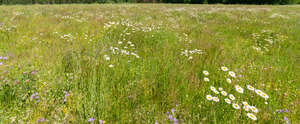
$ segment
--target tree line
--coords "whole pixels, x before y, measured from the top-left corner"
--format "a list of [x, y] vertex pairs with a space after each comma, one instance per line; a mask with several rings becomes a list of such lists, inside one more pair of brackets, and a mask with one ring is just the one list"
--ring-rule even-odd
[[203, 3], [211, 4], [215, 4], [219, 3], [224, 4], [289, 4], [300, 3], [300, 0], [0, 0], [0, 4], [59, 4], [78, 3], [88, 3], [86, 4], [95, 3], [182, 3], [201, 4], [205, 4]]

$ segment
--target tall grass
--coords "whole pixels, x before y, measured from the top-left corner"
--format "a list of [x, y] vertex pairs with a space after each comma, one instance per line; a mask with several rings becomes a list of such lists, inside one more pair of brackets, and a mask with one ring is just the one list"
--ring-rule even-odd
[[[116, 5], [107, 4], [103, 5], [41, 5], [19, 6], [0, 6], [0, 56], [8, 59], [0, 59], [0, 107], [0, 123], [88, 123], [93, 121], [98, 124], [100, 119], [108, 123], [170, 123], [170, 116], [179, 123], [287, 123], [287, 118], [290, 123], [299, 123], [300, 34], [300, 21], [299, 6], [276, 6], [206, 5], [122, 4]], [[210, 90], [210, 86], [219, 87], [236, 97], [235, 102], [242, 106], [242, 101], [246, 101], [250, 104], [258, 108], [259, 112], [255, 113], [257, 120], [250, 120], [243, 109], [236, 110], [224, 101], [225, 96], [215, 94]], [[266, 100], [246, 88], [248, 84], [268, 94], [270, 98]], [[221, 70], [221, 66], [225, 66], [236, 73], [237, 78], [232, 78], [232, 84], [227, 83], [228, 73]], [[219, 97], [220, 101], [215, 102], [205, 99], [208, 94]], [[240, 85], [244, 90], [243, 94], [236, 92], [234, 85]], [[203, 74], [204, 69], [210, 72], [208, 76]], [[204, 77], [209, 78], [209, 82], [204, 81]]]

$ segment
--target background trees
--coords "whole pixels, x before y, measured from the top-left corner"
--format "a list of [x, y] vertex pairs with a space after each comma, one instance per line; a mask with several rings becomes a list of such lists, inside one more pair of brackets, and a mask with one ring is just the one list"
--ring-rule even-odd
[[184, 3], [201, 4], [205, 3], [212, 4], [220, 3], [225, 4], [291, 4], [300, 3], [300, 0], [0, 0], [0, 4], [58, 4], [77, 3], [88, 3], [86, 4], [95, 3], [123, 3], [127, 2], [132, 3]]

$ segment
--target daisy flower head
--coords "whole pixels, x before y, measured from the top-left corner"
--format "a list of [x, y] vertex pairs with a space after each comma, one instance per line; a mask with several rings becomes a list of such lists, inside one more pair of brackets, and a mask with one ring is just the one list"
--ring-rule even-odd
[[247, 89], [252, 91], [256, 90], [255, 89], [253, 86], [249, 85], [247, 85]]
[[234, 109], [240, 109], [240, 106], [238, 104], [234, 103], [232, 105]]
[[261, 95], [263, 92], [261, 90], [257, 89], [255, 89], [255, 92], [259, 95]]
[[210, 78], [205, 77], [204, 76], [204, 81], [207, 82], [211, 81], [208, 79]]
[[254, 106], [250, 106], [250, 108], [254, 113], [258, 113], [258, 109]]
[[221, 68], [222, 71], [228, 71], [229, 69], [227, 67], [223, 66]]
[[226, 103], [231, 104], [231, 100], [227, 98], [224, 99]]
[[109, 67], [112, 68], [115, 66], [112, 64], [110, 64]]
[[210, 88], [212, 91], [216, 91], [216, 88], [212, 86], [210, 86]]
[[223, 88], [219, 87], [218, 89], [221, 91], [223, 91]]
[[250, 119], [254, 120], [258, 120], [257, 119], [255, 115], [251, 113], [247, 113], [247, 115]]
[[214, 94], [218, 94], [220, 93], [216, 90], [212, 92], [216, 93]]
[[209, 74], [209, 72], [205, 70], [203, 72], [204, 75], [208, 76]]
[[242, 93], [243, 93], [244, 89], [243, 91], [243, 88], [238, 85], [235, 85], [235, 88], [237, 92]]
[[268, 99], [269, 97], [266, 93], [262, 93], [261, 95], [263, 98]]
[[231, 94], [229, 94], [229, 97], [231, 100], [235, 100], [235, 97]]
[[244, 102], [241, 103], [245, 106], [250, 106], [248, 103], [244, 101]]
[[223, 96], [227, 96], [227, 92], [225, 91], [221, 91], [221, 93]]
[[232, 71], [229, 71], [229, 75], [234, 78], [236, 78], [236, 74]]
[[250, 106], [243, 106], [243, 108], [245, 111], [249, 111], [250, 110]]
[[211, 95], [207, 95], [206, 98], [207, 100], [211, 101], [213, 97]]
[[217, 97], [213, 97], [213, 101], [218, 102], [219, 102], [219, 98]]
[[233, 81], [229, 78], [226, 79], [227, 83], [231, 84], [232, 82]]

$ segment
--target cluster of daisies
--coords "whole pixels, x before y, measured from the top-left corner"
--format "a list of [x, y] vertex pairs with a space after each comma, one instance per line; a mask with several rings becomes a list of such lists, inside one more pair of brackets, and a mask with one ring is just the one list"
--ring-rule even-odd
[[186, 49], [187, 50], [182, 50], [181, 55], [182, 55], [188, 58], [188, 60], [192, 60], [193, 58], [193, 54], [198, 54], [199, 55], [203, 54], [203, 51], [199, 49], [190, 50]]
[[[230, 84], [231, 84], [234, 79], [237, 78], [236, 74], [232, 71], [229, 71], [229, 69], [227, 67], [223, 66], [221, 68], [222, 71], [227, 72], [228, 70], [228, 74], [231, 78], [227, 77], [229, 78], [226, 78], [226, 82]], [[261, 90], [257, 89], [250, 85], [247, 85], [247, 89], [251, 91], [253, 91], [260, 96], [266, 100], [270, 97], [269, 96]], [[236, 84], [235, 86], [235, 90], [239, 93], [244, 93], [244, 88], [243, 88], [240, 86]], [[204, 75], [207, 75], [208, 73], [207, 71], [203, 71]], [[206, 81], [208, 80], [204, 78], [204, 81]], [[267, 101], [264, 103], [267, 104]], [[241, 75], [238, 76], [241, 77]], [[233, 79], [231, 79], [232, 77]]]
[[[125, 43], [122, 41], [118, 41], [118, 45], [120, 46], [116, 47], [111, 46], [109, 49], [113, 55], [118, 55], [130, 57], [131, 56], [137, 59], [141, 58], [140, 57], [137, 53], [137, 51], [135, 49], [135, 44], [130, 41], [129, 41], [126, 43]], [[104, 55], [104, 58], [106, 61], [110, 61], [111, 59], [108, 55]], [[111, 68], [115, 66], [112, 64], [109, 65], [110, 69]], [[128, 62], [130, 62], [129, 60]]]
[[[247, 113], [248, 111], [247, 116], [250, 118], [254, 120], [257, 120], [256, 116], [253, 114], [254, 113], [258, 113], [258, 109], [254, 106], [249, 105], [246, 101], [242, 102], [243, 106], [242, 107], [244, 108], [241, 108], [241, 107], [236, 100], [235, 96], [231, 94], [229, 94], [225, 91], [221, 87], [217, 89], [215, 87], [211, 86], [210, 88], [216, 95], [220, 94], [225, 97], [229, 97], [224, 99], [224, 100], [227, 104], [231, 104], [233, 108], [238, 110], [240, 109], [244, 109]], [[206, 99], [210, 101], [218, 102], [221, 100], [216, 96], [208, 95], [207, 94]], [[252, 111], [253, 113], [251, 113], [249, 112]]]
[[[242, 109], [245, 111], [246, 111], [248, 117], [253, 120], [257, 120], [257, 118], [254, 113], [258, 113], [258, 109], [254, 106], [249, 104], [245, 101], [242, 102], [242, 104], [239, 104], [236, 100], [235, 96], [226, 92], [223, 88], [219, 87], [218, 89], [213, 86], [210, 86], [210, 90], [216, 95], [217, 95], [221, 94], [223, 97], [227, 97], [229, 98], [224, 98], [224, 100], [227, 104], [231, 104], [234, 109]], [[226, 67], [224, 66], [220, 69], [225, 72], [226, 72], [228, 71], [229, 79], [228, 77], [226, 80], [230, 85], [234, 79], [238, 77], [236, 75], [233, 71], [229, 71], [230, 70]], [[270, 97], [265, 93], [262, 91], [258, 89], [256, 89], [252, 86], [251, 85], [247, 85], [247, 89], [254, 92], [266, 100]], [[220, 100], [218, 96], [213, 96], [209, 94], [209, 95], [206, 96], [206, 99], [210, 101], [219, 102]], [[234, 86], [237, 93], [243, 94], [244, 92], [244, 88], [236, 84], [236, 85]], [[203, 72], [204, 76], [205, 74], [204, 80], [205, 82], [209, 82], [209, 77], [208, 79], [209, 72], [205, 70]], [[266, 102], [265, 102], [266, 104], [268, 103]]]

